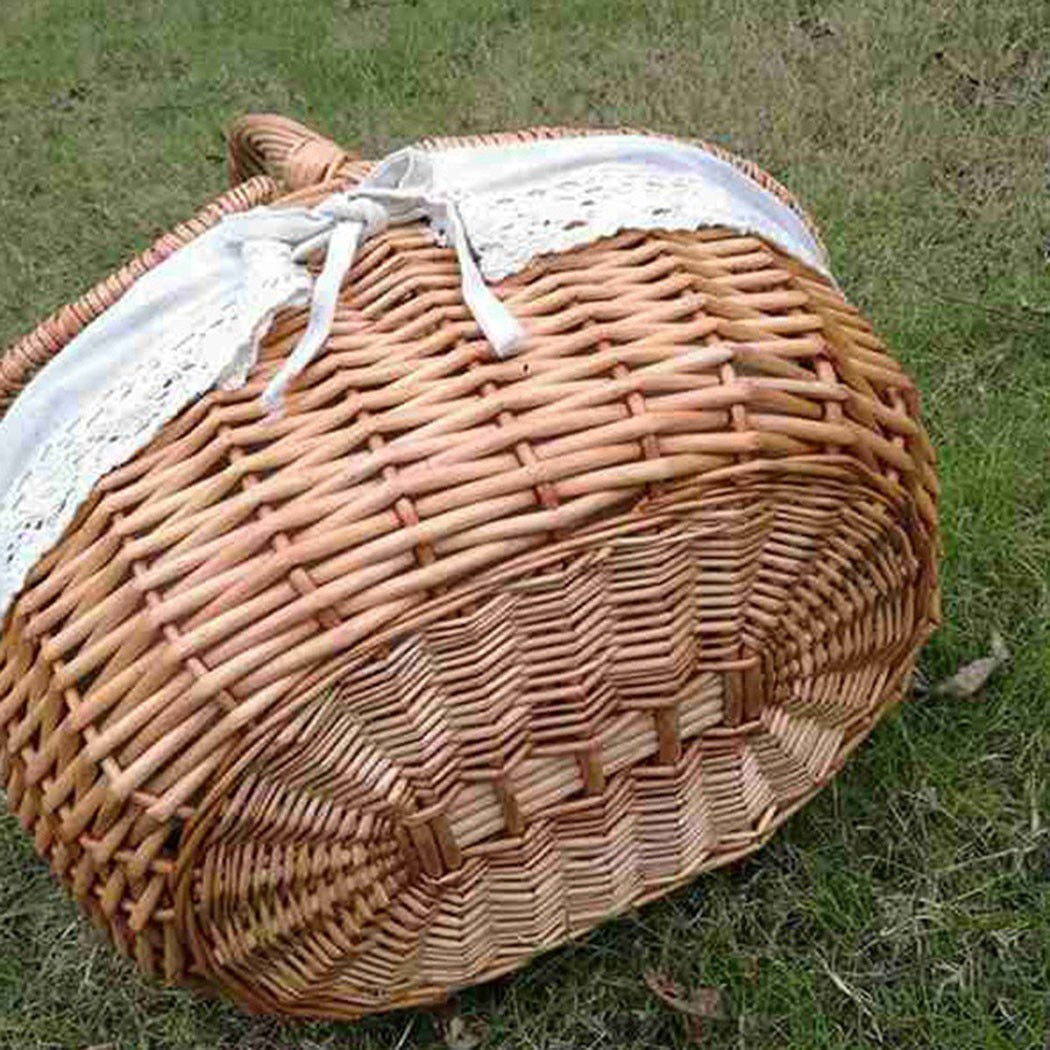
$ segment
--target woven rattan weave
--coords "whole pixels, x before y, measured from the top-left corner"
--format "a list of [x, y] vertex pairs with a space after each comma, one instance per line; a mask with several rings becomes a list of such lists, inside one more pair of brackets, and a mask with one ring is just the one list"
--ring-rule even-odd
[[[253, 1010], [343, 1017], [439, 999], [451, 989], [507, 971], [620, 911], [753, 850], [832, 776], [904, 689], [918, 649], [937, 621], [935, 476], [913, 383], [834, 285], [760, 240], [721, 229], [669, 234], [630, 232], [534, 264], [494, 288], [532, 337], [520, 356], [496, 361], [461, 301], [455, 257], [419, 225], [394, 228], [368, 242], [353, 266], [326, 350], [291, 387], [283, 417], [267, 419], [257, 396], [305, 327], [304, 309], [282, 314], [245, 389], [204, 396], [127, 465], [107, 476], [60, 544], [37, 567], [5, 624], [0, 672], [0, 736], [8, 803], [76, 900], [145, 971], [218, 988]], [[231, 135], [231, 192], [9, 350], [0, 365], [0, 405], [142, 273], [228, 211], [289, 200], [311, 202], [363, 176], [370, 166], [286, 119], [253, 116]], [[733, 161], [794, 207], [786, 191], [753, 166]]]

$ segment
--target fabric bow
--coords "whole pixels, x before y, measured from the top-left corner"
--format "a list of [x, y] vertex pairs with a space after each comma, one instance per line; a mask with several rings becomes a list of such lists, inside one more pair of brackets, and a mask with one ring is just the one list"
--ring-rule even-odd
[[293, 262], [304, 263], [316, 251], [326, 251], [325, 262], [313, 288], [307, 327], [296, 347], [262, 393], [263, 403], [272, 411], [279, 409], [285, 387], [315, 358], [331, 331], [341, 286], [362, 244], [388, 227], [428, 218], [457, 253], [463, 299], [498, 357], [506, 357], [515, 350], [524, 336], [523, 328], [489, 288], [478, 269], [456, 201], [435, 187], [432, 166], [425, 152], [411, 147], [391, 155], [373, 174], [353, 189], [332, 195], [312, 209], [283, 209], [261, 208], [227, 217], [223, 224], [229, 238], [242, 241], [277, 240], [289, 245]]

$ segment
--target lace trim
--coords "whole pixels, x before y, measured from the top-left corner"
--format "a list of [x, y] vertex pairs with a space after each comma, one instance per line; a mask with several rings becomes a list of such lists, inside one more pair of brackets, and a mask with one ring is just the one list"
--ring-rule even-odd
[[256, 360], [258, 341], [279, 309], [307, 301], [312, 283], [305, 270], [290, 265], [287, 246], [261, 242], [244, 244], [245, 278], [237, 287], [177, 315], [166, 314], [140, 336], [150, 351], [134, 360], [132, 367], [113, 370], [103, 385], [76, 400], [76, 409], [53, 421], [45, 440], [35, 446], [0, 502], [0, 610], [6, 610], [22, 588], [29, 573], [40, 557], [55, 545], [101, 477], [130, 459], [155, 436], [166, 422], [214, 386], [232, 389], [243, 385]]
[[609, 163], [592, 166], [584, 172], [560, 179], [498, 191], [450, 194], [456, 200], [485, 280], [495, 282], [525, 269], [534, 258], [551, 253], [564, 252], [629, 229], [654, 230], [693, 230], [717, 225], [762, 236], [817, 269], [825, 270], [825, 261], [800, 242], [795, 229], [719, 187], [700, 182], [695, 177], [657, 172], [643, 165]]

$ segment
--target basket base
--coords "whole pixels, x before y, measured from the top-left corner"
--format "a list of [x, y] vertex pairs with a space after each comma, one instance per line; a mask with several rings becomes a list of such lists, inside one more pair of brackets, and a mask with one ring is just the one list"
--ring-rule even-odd
[[185, 835], [179, 859], [178, 934], [192, 947], [197, 969], [250, 1009], [345, 1017], [442, 999], [453, 988], [496, 976], [622, 911], [754, 849], [830, 778], [900, 692], [926, 631], [927, 584], [892, 503], [857, 479], [766, 480], [628, 517], [546, 549], [542, 555], [441, 600], [433, 617], [343, 664], [329, 680], [248, 737]]

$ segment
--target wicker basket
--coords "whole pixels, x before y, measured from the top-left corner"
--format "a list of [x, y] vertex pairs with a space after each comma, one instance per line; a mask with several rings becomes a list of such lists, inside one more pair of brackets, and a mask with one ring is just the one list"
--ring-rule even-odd
[[[455, 257], [419, 225], [394, 228], [370, 241], [353, 267], [326, 350], [294, 384], [283, 419], [267, 420], [256, 399], [306, 324], [303, 309], [282, 314], [245, 389], [206, 395], [125, 466], [108, 475], [58, 546], [37, 567], [4, 627], [0, 719], [8, 803], [75, 899], [145, 971], [218, 988], [252, 1010], [341, 1017], [438, 1000], [454, 988], [505, 972], [612, 915], [756, 849], [830, 778], [903, 691], [918, 649], [937, 622], [935, 475], [913, 383], [834, 285], [761, 240], [719, 229], [673, 234], [628, 232], [535, 264], [495, 288], [535, 338], [519, 357], [495, 360], [461, 301]], [[232, 191], [8, 351], [0, 369], [0, 404], [147, 269], [228, 212], [265, 202], [313, 201], [364, 176], [370, 166], [287, 119], [247, 117], [230, 137]], [[767, 174], [732, 159], [797, 209]]]

